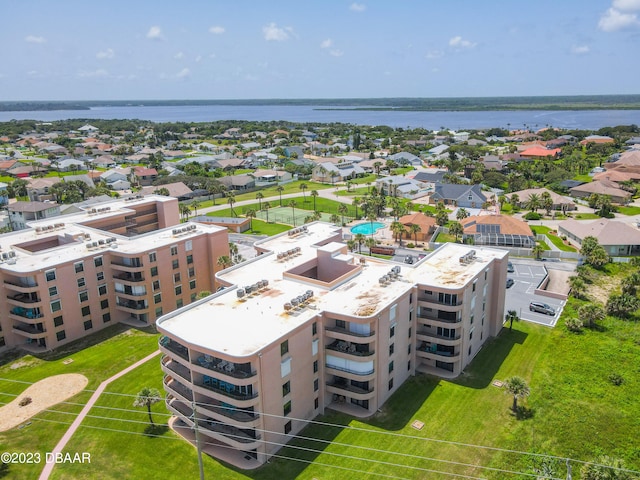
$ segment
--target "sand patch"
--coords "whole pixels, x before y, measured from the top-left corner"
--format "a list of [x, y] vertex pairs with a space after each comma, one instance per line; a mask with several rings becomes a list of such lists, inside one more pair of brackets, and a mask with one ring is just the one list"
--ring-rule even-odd
[[[38, 382], [30, 386], [19, 395], [10, 403], [0, 408], [0, 432], [8, 430], [19, 425], [40, 412], [75, 395], [83, 390], [88, 383], [88, 379], [84, 376], [80, 374], [62, 374], [49, 377]], [[19, 405], [20, 401], [26, 397], [30, 397], [32, 402], [24, 406]]]

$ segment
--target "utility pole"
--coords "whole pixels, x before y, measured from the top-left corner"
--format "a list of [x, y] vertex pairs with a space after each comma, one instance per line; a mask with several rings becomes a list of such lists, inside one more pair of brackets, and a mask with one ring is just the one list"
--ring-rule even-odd
[[204, 474], [201, 448], [199, 435], [198, 422], [196, 410], [196, 404], [195, 400], [192, 400], [192, 405], [193, 413], [192, 418], [194, 422], [194, 427], [196, 444], [198, 459], [199, 470], [200, 476], [200, 480], [204, 480]]

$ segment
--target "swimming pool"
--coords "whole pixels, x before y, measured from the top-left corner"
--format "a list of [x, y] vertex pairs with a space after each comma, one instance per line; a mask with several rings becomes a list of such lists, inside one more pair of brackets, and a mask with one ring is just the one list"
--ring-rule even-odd
[[368, 222], [366, 223], [362, 223], [354, 226], [349, 230], [354, 234], [359, 234], [370, 235], [380, 229], [385, 227], [385, 224], [378, 222]]

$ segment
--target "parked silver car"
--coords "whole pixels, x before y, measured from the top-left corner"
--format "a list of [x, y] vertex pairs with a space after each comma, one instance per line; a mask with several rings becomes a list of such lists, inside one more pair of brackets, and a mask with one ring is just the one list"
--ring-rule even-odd
[[529, 307], [530, 311], [541, 313], [554, 316], [555, 314], [555, 309], [549, 305], [544, 303], [535, 302], [531, 302]]

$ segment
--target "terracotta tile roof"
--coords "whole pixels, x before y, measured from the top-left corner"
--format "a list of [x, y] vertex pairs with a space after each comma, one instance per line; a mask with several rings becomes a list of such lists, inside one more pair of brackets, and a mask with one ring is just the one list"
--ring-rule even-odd
[[426, 233], [432, 228], [436, 226], [436, 221], [434, 217], [430, 217], [420, 212], [415, 212], [417, 213], [410, 214], [400, 217], [398, 221], [407, 227], [407, 231], [412, 224], [420, 225], [422, 233]]
[[520, 156], [527, 157], [538, 157], [557, 156], [562, 150], [557, 148], [555, 149], [548, 149], [544, 147], [540, 146], [535, 146], [520, 152]]
[[511, 216], [503, 215], [481, 215], [477, 216], [470, 216], [460, 222], [463, 226], [465, 234], [472, 234], [477, 232], [477, 225], [498, 225], [500, 229], [499, 233], [504, 234], [508, 234], [529, 236], [533, 236], [531, 229], [527, 223]]

